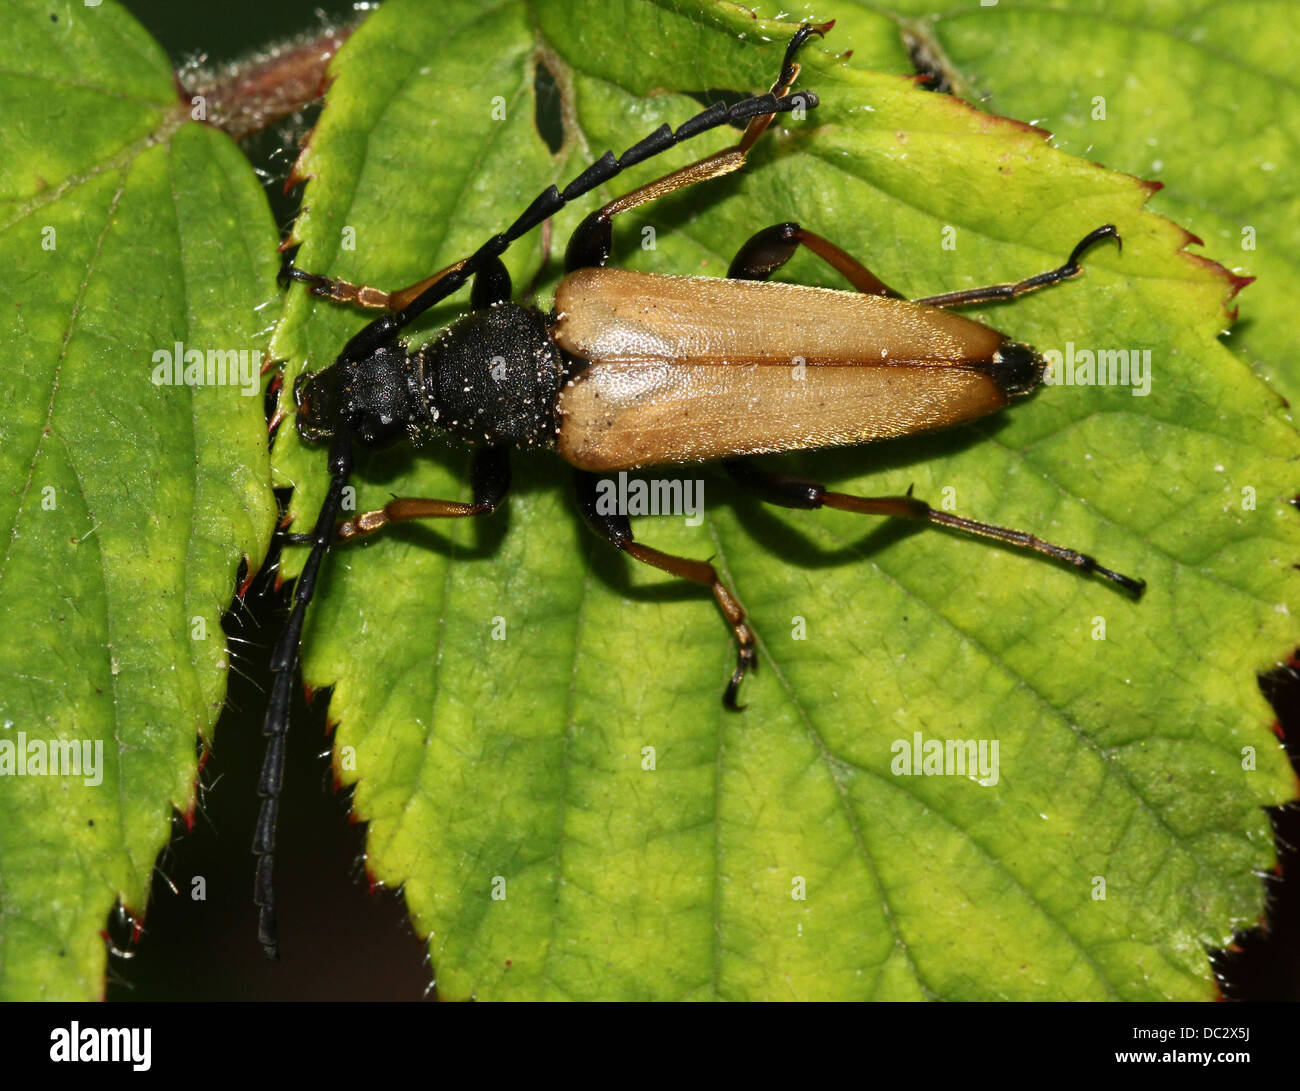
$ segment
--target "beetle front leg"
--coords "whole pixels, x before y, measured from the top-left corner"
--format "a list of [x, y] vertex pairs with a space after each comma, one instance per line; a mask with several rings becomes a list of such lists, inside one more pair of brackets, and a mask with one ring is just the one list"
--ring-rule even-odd
[[1145, 581], [1126, 576], [1103, 566], [1090, 555], [1045, 541], [1027, 532], [980, 522], [935, 509], [911, 495], [884, 497], [864, 497], [827, 490], [824, 485], [807, 479], [765, 471], [747, 458], [726, 460], [722, 465], [736, 482], [766, 502], [795, 509], [812, 509], [827, 507], [863, 514], [876, 515], [920, 521], [999, 541], [1018, 548], [1043, 554], [1086, 573], [1092, 573], [1120, 587], [1137, 599], [1145, 589]]
[[755, 638], [746, 620], [746, 614], [736, 595], [721, 582], [712, 564], [671, 555], [634, 541], [629, 518], [626, 514], [598, 512], [597, 507], [599, 475], [576, 469], [574, 475], [580, 509], [589, 526], [612, 545], [638, 560], [675, 576], [709, 587], [737, 642], [737, 664], [724, 693], [723, 703], [729, 710], [738, 711], [744, 708], [735, 702], [740, 685], [748, 670], [757, 667]]
[[[292, 281], [305, 283], [312, 295], [340, 303], [355, 304], [365, 308], [399, 312], [425, 291], [453, 272], [459, 271], [467, 262], [463, 259], [412, 285], [390, 292], [368, 285], [358, 285], [343, 280], [306, 272], [286, 261], [277, 277], [282, 288]], [[509, 300], [512, 293], [511, 281], [504, 265], [497, 257], [485, 260], [474, 280], [470, 305], [476, 309]]]
[[352, 304], [371, 309], [380, 309], [396, 312], [400, 310], [425, 290], [464, 266], [464, 261], [457, 262], [408, 287], [390, 292], [368, 285], [359, 285], [344, 280], [307, 272], [296, 267], [287, 258], [277, 277], [280, 286], [287, 289], [291, 281], [305, 284], [312, 295], [339, 303]]

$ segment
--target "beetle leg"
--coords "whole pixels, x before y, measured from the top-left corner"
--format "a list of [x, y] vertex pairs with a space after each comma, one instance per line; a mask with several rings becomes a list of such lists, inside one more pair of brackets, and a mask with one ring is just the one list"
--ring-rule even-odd
[[[474, 499], [472, 503], [434, 499], [396, 497], [381, 509], [361, 513], [336, 525], [335, 540], [346, 541], [369, 535], [392, 523], [425, 518], [458, 518], [493, 514], [506, 495], [510, 482], [509, 448], [498, 446], [478, 448], [472, 457], [470, 475]], [[286, 544], [305, 544], [312, 536], [288, 534], [283, 537]]]
[[[305, 283], [312, 295], [336, 302], [354, 304], [371, 309], [382, 309], [394, 312], [400, 311], [423, 292], [451, 273], [459, 270], [466, 264], [464, 259], [410, 286], [391, 292], [367, 285], [357, 285], [343, 280], [306, 272], [286, 261], [278, 277], [282, 287], [287, 287], [290, 280]], [[498, 257], [486, 260], [475, 277], [470, 305], [476, 309], [511, 299], [512, 287], [508, 273]]]
[[745, 164], [745, 153], [734, 147], [704, 158], [652, 181], [612, 201], [588, 215], [570, 237], [565, 256], [566, 271], [605, 265], [612, 251], [612, 220], [615, 216], [690, 185], [733, 172]]
[[763, 229], [747, 240], [731, 263], [727, 275], [731, 279], [762, 281], [768, 278], [789, 261], [801, 244], [838, 271], [861, 293], [903, 299], [902, 295], [887, 285], [855, 258], [823, 237], [801, 227], [798, 223], [786, 222]]
[[918, 299], [913, 302], [936, 307], [947, 307], [1009, 300], [1039, 289], [1050, 286], [1079, 275], [1082, 270], [1078, 260], [1086, 250], [1102, 239], [1113, 238], [1122, 248], [1122, 241], [1115, 226], [1107, 224], [1092, 231], [1076, 245], [1065, 264], [1055, 269], [1015, 282], [957, 291]]
[[471, 308], [477, 310], [510, 301], [513, 293], [512, 281], [504, 264], [499, 257], [492, 257], [483, 264], [475, 275], [471, 291]]
[[336, 540], [346, 541], [371, 534], [392, 523], [423, 518], [458, 518], [493, 513], [495, 505], [475, 503], [471, 504], [435, 499], [395, 497], [384, 508], [365, 512], [352, 519], [341, 522], [336, 529]]
[[720, 581], [714, 567], [709, 563], [668, 554], [634, 541], [629, 518], [626, 514], [600, 512], [597, 507], [599, 475], [576, 469], [574, 475], [580, 509], [589, 526], [612, 545], [638, 560], [676, 576], [709, 587], [737, 642], [737, 664], [724, 693], [723, 702], [728, 709], [738, 712], [742, 707], [735, 702], [739, 687], [747, 671], [757, 666], [755, 639], [746, 619], [745, 611], [734, 593]]
[[1092, 556], [1042, 540], [1026, 532], [980, 522], [935, 509], [911, 495], [886, 497], [864, 497], [830, 491], [821, 484], [802, 478], [765, 471], [747, 458], [726, 460], [722, 465], [737, 483], [766, 502], [795, 509], [816, 509], [824, 506], [857, 513], [916, 520], [1003, 542], [1021, 549], [1037, 552], [1088, 573], [1093, 573], [1125, 590], [1135, 598], [1141, 597], [1146, 582], [1126, 576], [1102, 566]]
[[372, 286], [357, 284], [298, 269], [287, 260], [277, 276], [281, 286], [286, 288], [291, 280], [307, 284], [312, 295], [337, 302], [355, 304], [366, 308], [398, 311], [422, 292], [465, 264], [463, 260], [447, 267], [413, 285], [390, 293]]
[[[781, 74], [771, 88], [769, 92], [779, 97], [789, 93], [798, 76], [801, 67], [795, 59], [800, 49], [813, 34], [822, 37], [834, 27], [835, 19], [822, 24], [802, 24], [789, 42], [784, 56]], [[767, 114], [751, 119], [737, 147], [742, 154], [752, 147], [774, 119], [775, 114]]]

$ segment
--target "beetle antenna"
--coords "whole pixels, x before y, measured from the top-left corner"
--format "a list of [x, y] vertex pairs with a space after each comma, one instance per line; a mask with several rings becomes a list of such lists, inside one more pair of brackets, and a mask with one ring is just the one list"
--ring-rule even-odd
[[512, 243], [575, 200], [625, 170], [699, 134], [725, 124], [747, 121], [763, 115], [815, 109], [819, 103], [818, 95], [806, 90], [779, 96], [773, 93], [748, 98], [729, 107], [720, 101], [686, 121], [675, 130], [665, 124], [616, 158], [610, 150], [584, 170], [561, 191], [554, 184], [539, 194], [510, 227], [486, 240], [471, 256], [442, 276], [402, 309], [375, 319], [350, 339], [335, 362], [336, 366], [363, 361], [431, 307], [455, 292], [494, 258], [498, 258]]
[[331, 445], [329, 461], [331, 481], [311, 535], [311, 551], [296, 584], [289, 619], [274, 648], [269, 665], [274, 677], [263, 733], [267, 743], [258, 788], [261, 803], [252, 849], [257, 856], [254, 898], [259, 917], [259, 938], [269, 959], [278, 959], [278, 949], [273, 872], [279, 801], [283, 779], [294, 672], [300, 658], [301, 637], [307, 608], [312, 598], [321, 566], [335, 535], [335, 525], [341, 508], [344, 489], [351, 474], [353, 432], [350, 421], [342, 421]]

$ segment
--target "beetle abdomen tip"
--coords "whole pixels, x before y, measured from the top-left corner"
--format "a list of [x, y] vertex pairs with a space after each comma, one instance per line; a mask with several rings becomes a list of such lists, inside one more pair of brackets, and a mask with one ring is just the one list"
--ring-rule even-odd
[[1007, 341], [1003, 343], [993, 355], [989, 372], [1001, 390], [1009, 397], [1030, 393], [1042, 383], [1045, 365], [1043, 358], [1031, 346], [1018, 342]]

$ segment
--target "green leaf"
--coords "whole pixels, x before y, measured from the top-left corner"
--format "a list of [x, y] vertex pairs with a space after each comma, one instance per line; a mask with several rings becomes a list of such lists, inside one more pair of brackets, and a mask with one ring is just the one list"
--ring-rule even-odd
[[[157, 854], [169, 836], [173, 808], [188, 816], [195, 806], [196, 736], [206, 738], [224, 698], [228, 659], [220, 621], [242, 556], [254, 570], [263, 558], [275, 520], [258, 377], [237, 386], [154, 385], [158, 351], [264, 349], [275, 306], [276, 236], [260, 186], [237, 148], [217, 132], [188, 121], [189, 104], [178, 102], [166, 56], [119, 7], [3, 0], [5, 35], [0, 42], [0, 296], [5, 300], [7, 360], [0, 376], [0, 771], [0, 999], [85, 999], [102, 995], [107, 951], [100, 935], [115, 902], [142, 911]], [[81, 743], [96, 766], [95, 776], [16, 775], [19, 743], [47, 748], [57, 740]]]
[[[1291, 56], [1300, 45], [1300, 6], [1275, 0], [1240, 0], [1231, 4], [1190, 5], [1174, 0], [1056, 0], [1049, 4], [1002, 0], [994, 5], [962, 4], [936, 11], [934, 0], [893, 0], [885, 5], [846, 0], [833, 6], [842, 30], [863, 46], [852, 62], [898, 72], [911, 71], [906, 49], [893, 65], [860, 60], [859, 53], [880, 59], [906, 40], [940, 62], [958, 94], [986, 109], [1039, 124], [1052, 133], [1054, 146], [1166, 186], [1149, 203], [1204, 241], [1191, 250], [1258, 279], [1232, 303], [1241, 313], [1227, 343], [1291, 403], [1300, 398], [1300, 367], [1293, 348], [1292, 287], [1300, 277], [1300, 195], [1285, 168], [1300, 154], [1300, 82], [1277, 58]], [[804, 4], [792, 16], [829, 10], [820, 4]]]
[[[909, 296], [1019, 278], [1059, 264], [1077, 240], [1103, 222], [1119, 225], [1125, 249], [1094, 248], [1078, 280], [975, 315], [1042, 349], [1150, 349], [1154, 379], [1148, 397], [1117, 386], [1053, 386], [999, 418], [935, 437], [775, 460], [849, 493], [916, 495], [1082, 549], [1150, 583], [1141, 604], [1046, 561], [938, 532], [906, 534], [845, 512], [763, 509], [703, 469], [708, 510], [700, 528], [673, 517], [636, 520], [637, 537], [665, 551], [713, 560], [746, 605], [762, 649], [743, 715], [727, 715], [718, 699], [735, 655], [709, 596], [613, 553], [580, 525], [559, 460], [518, 458], [507, 510], [478, 525], [406, 526], [331, 555], [307, 625], [304, 673], [312, 686], [331, 685], [336, 765], [369, 829], [369, 871], [404, 890], [447, 998], [1208, 998], [1215, 992], [1205, 951], [1258, 920], [1274, 853], [1265, 808], [1295, 791], [1254, 675], [1293, 646], [1293, 431], [1249, 369], [1216, 341], [1232, 284], [1224, 270], [1186, 255], [1183, 229], [1145, 210], [1146, 186], [1053, 149], [1037, 132], [809, 48], [800, 84], [823, 96], [815, 114], [774, 125], [741, 172], [628, 214], [614, 233], [619, 263], [646, 270], [718, 276], [753, 231], [792, 218], [844, 246]], [[729, 4], [560, 2], [422, 5], [391, 0], [339, 52], [327, 106], [298, 169], [310, 177], [297, 230], [299, 267], [394, 289], [460, 258], [511, 221], [541, 188], [699, 108], [683, 91], [766, 89], [792, 25], [761, 22]], [[364, 456], [355, 479], [360, 510], [397, 495], [468, 498], [462, 449]], [[367, 316], [292, 291], [272, 346], [288, 375], [326, 366]], [[924, 739], [998, 742], [999, 783], [985, 788], [966, 776], [896, 776], [893, 759], [918, 731]], [[546, 306], [568, 232], [598, 203], [735, 139], [721, 131], [641, 166], [555, 218], [538, 300]], [[300, 524], [313, 518], [325, 484], [323, 457], [284, 426], [274, 456]], [[561, 92], [565, 142], [553, 157], [534, 127], [535, 65], [550, 69]], [[520, 290], [544, 267], [541, 231], [505, 255]], [[801, 256], [782, 271], [790, 280], [844, 287], [826, 268]], [[418, 326], [418, 341], [466, 307], [461, 297]], [[823, 49], [860, 48], [838, 27]]]

